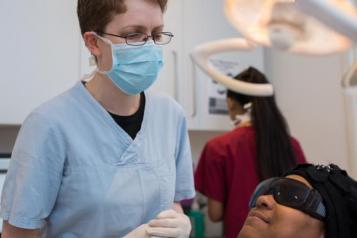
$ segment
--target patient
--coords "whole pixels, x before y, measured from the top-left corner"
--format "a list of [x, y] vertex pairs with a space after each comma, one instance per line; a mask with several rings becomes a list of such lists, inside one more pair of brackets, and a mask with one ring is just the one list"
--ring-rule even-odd
[[357, 237], [357, 182], [348, 176], [346, 172], [337, 166], [332, 164], [328, 166], [317, 166], [309, 164], [300, 165], [286, 174], [286, 177], [272, 178], [261, 182], [257, 187], [251, 198], [249, 205], [251, 209], [238, 238], [353, 238]]

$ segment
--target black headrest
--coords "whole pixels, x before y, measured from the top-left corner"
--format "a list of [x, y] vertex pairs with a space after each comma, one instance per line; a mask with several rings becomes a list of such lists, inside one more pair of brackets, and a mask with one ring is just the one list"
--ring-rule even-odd
[[302, 176], [321, 194], [326, 210], [327, 216], [325, 220], [325, 228], [326, 232], [325, 234], [327, 238], [357, 238], [357, 182], [349, 176], [345, 170], [340, 169], [337, 165], [331, 164], [327, 166], [307, 164], [302, 164], [294, 168], [285, 175], [294, 174]]

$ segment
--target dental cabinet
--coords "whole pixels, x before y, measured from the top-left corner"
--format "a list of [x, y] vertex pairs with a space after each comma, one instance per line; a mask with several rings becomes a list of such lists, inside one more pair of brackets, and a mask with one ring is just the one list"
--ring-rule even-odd
[[[50, 1], [42, 0], [16, 0], [3, 2], [0, 8], [0, 20], [2, 27], [2, 35], [0, 43], [3, 47], [0, 62], [2, 73], [0, 81], [0, 125], [20, 125], [29, 113], [42, 103], [71, 87], [86, 74], [93, 70], [95, 66], [90, 66], [88, 50], [84, 47], [80, 34], [76, 12], [76, 1], [70, 0], [54, 0]], [[172, 97], [182, 105], [188, 119], [189, 129], [196, 130], [225, 130], [230, 128], [229, 120], [226, 113], [225, 96], [225, 89], [215, 83], [192, 63], [190, 54], [194, 47], [201, 43], [223, 38], [239, 36], [235, 29], [225, 19], [221, 0], [169, 0], [165, 19], [165, 30], [170, 31], [175, 35], [170, 44], [164, 46], [164, 66], [157, 81], [151, 90], [163, 92]], [[253, 65], [263, 70], [263, 51], [259, 48], [257, 51], [219, 56], [214, 59], [213, 64], [228, 74], [235, 74], [249, 65]]]

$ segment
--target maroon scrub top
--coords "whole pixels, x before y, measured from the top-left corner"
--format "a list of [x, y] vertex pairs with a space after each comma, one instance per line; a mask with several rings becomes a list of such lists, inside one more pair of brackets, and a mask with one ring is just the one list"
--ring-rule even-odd
[[[240, 127], [215, 138], [211, 140], [206, 144], [201, 156], [195, 172], [195, 184], [196, 190], [208, 197], [224, 204], [224, 232], [226, 238], [236, 238], [241, 230], [249, 210], [248, 205], [250, 197], [259, 182], [258, 176], [256, 172], [256, 153], [255, 132], [252, 127]], [[297, 140], [292, 138], [292, 144], [296, 154], [297, 162], [302, 163], [306, 162], [304, 154]]]

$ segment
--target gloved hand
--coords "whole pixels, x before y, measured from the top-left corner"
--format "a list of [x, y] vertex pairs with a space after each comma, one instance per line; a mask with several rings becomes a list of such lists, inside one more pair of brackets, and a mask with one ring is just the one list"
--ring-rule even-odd
[[171, 209], [162, 212], [154, 219], [148, 223], [147, 232], [151, 237], [160, 237], [181, 238], [188, 238], [190, 234], [191, 230], [191, 224], [190, 220], [186, 215], [182, 214]]
[[148, 226], [147, 224], [143, 224], [124, 236], [123, 238], [150, 238], [149, 234], [146, 231], [146, 230]]

